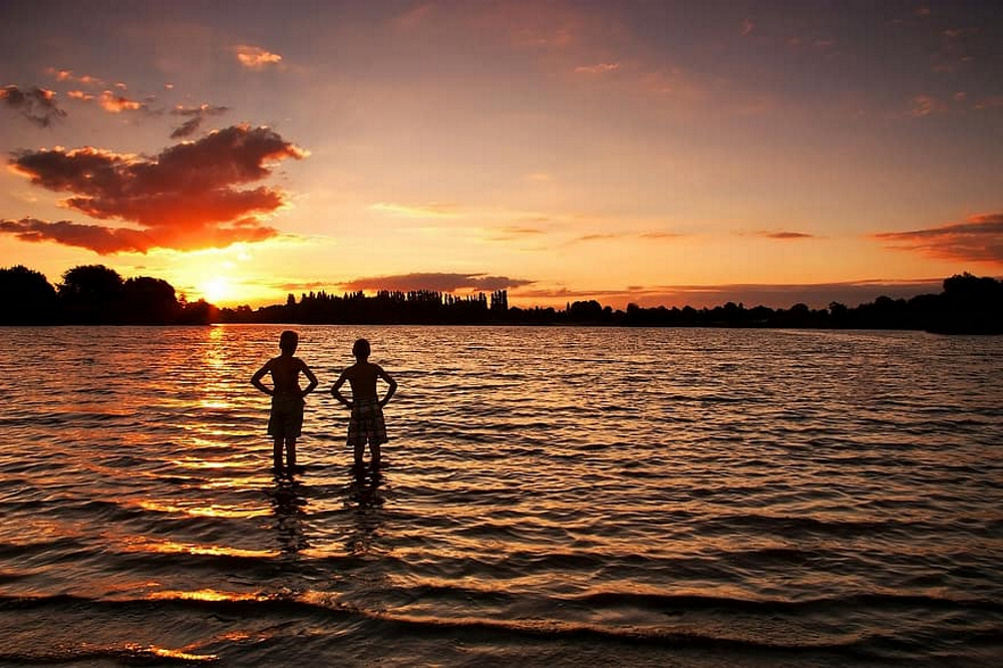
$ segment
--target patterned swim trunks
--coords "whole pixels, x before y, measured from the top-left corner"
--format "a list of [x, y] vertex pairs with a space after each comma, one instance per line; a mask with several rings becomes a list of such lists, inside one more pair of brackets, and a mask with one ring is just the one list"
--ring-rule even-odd
[[377, 399], [362, 399], [354, 401], [348, 430], [347, 443], [350, 446], [365, 444], [367, 440], [371, 444], [380, 444], [388, 442], [382, 408]]
[[300, 436], [303, 422], [305, 400], [301, 397], [290, 394], [277, 394], [272, 397], [271, 411], [268, 426], [268, 434], [276, 438], [296, 438]]

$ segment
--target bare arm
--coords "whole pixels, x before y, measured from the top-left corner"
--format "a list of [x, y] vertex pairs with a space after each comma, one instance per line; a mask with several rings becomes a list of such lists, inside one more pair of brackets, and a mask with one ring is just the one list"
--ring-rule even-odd
[[335, 399], [350, 409], [353, 407], [351, 402], [350, 402], [341, 394], [340, 389], [343, 386], [347, 379], [346, 373], [342, 371], [342, 373], [332, 387], [331, 392]]
[[318, 380], [312, 371], [306, 363], [301, 361], [301, 370], [310, 382], [301, 395], [304, 397], [316, 389], [318, 385]]
[[267, 395], [274, 395], [273, 389], [266, 386], [260, 381], [271, 369], [271, 360], [268, 360], [259, 370], [255, 372], [250, 381], [252, 385]]
[[395, 393], [397, 388], [397, 382], [386, 372], [381, 367], [377, 367], [377, 375], [385, 381], [388, 385], [388, 389], [386, 394], [383, 399], [379, 402], [381, 407], [385, 406], [391, 399]]

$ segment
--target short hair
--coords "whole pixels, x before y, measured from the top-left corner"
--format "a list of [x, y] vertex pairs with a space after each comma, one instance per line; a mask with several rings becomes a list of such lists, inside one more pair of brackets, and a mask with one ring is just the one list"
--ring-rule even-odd
[[280, 334], [279, 346], [282, 351], [294, 351], [298, 344], [298, 335], [295, 331], [289, 330], [285, 330]]
[[363, 338], [359, 338], [354, 342], [352, 350], [352, 354], [357, 357], [362, 358], [368, 358], [371, 353], [371, 346], [367, 339]]

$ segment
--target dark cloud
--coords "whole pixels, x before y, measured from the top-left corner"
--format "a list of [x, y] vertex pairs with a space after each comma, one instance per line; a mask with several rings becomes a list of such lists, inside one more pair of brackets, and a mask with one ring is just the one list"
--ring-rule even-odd
[[764, 231], [758, 233], [758, 235], [766, 238], [778, 240], [797, 240], [814, 238], [814, 235], [804, 233], [789, 231], [776, 231], [774, 232]]
[[67, 116], [66, 112], [58, 107], [55, 101], [56, 94], [52, 91], [36, 87], [22, 89], [15, 85], [8, 85], [0, 89], [0, 104], [14, 111], [40, 127], [50, 127], [54, 122]]
[[171, 111], [172, 115], [188, 117], [188, 120], [178, 127], [173, 130], [170, 136], [173, 139], [189, 137], [195, 134], [199, 129], [206, 118], [222, 115], [231, 109], [225, 106], [216, 106], [204, 104], [200, 106], [188, 108], [180, 106]]
[[891, 243], [892, 248], [914, 251], [933, 258], [952, 261], [1003, 264], [1003, 213], [972, 215], [964, 223], [952, 223], [937, 227], [904, 232], [873, 234], [874, 238]]
[[201, 126], [203, 119], [200, 117], [196, 117], [188, 120], [173, 130], [170, 135], [170, 138], [175, 139], [183, 138], [191, 136], [195, 134]]
[[144, 252], [154, 244], [147, 233], [136, 230], [75, 223], [68, 221], [46, 222], [31, 218], [25, 218], [20, 220], [0, 220], [0, 233], [10, 234], [23, 241], [32, 242], [54, 241], [63, 245], [87, 248], [103, 255], [121, 252]]
[[115, 219], [139, 224], [141, 231], [103, 228], [108, 234], [102, 237], [89, 226], [66, 222], [10, 221], [0, 231], [25, 236], [31, 240], [45, 239], [87, 247], [100, 253], [145, 250], [154, 247], [189, 249], [224, 246], [241, 241], [258, 241], [275, 236], [278, 231], [262, 225], [255, 215], [272, 212], [285, 203], [283, 191], [263, 186], [250, 189], [238, 188], [271, 175], [270, 164], [288, 158], [301, 159], [306, 153], [268, 128], [241, 125], [214, 132], [194, 142], [174, 145], [151, 159], [92, 148], [25, 151], [14, 154], [10, 167], [29, 178], [32, 184], [57, 192], [71, 193], [63, 205], [101, 220]]
[[340, 285], [344, 290], [394, 290], [398, 291], [429, 290], [450, 293], [463, 290], [478, 291], [490, 291], [513, 288], [533, 284], [534, 281], [481, 274], [441, 273], [410, 273], [408, 274], [360, 278]]

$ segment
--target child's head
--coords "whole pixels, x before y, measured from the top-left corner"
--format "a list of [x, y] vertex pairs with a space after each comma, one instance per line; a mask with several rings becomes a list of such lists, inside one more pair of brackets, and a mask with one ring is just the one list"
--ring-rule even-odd
[[370, 342], [364, 338], [360, 338], [353, 343], [352, 354], [357, 358], [361, 360], [365, 360], [370, 356], [371, 352]]
[[281, 332], [279, 346], [281, 351], [286, 354], [293, 354], [296, 350], [298, 343], [298, 335], [295, 331], [289, 330]]

